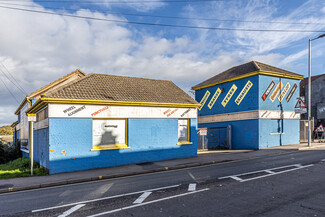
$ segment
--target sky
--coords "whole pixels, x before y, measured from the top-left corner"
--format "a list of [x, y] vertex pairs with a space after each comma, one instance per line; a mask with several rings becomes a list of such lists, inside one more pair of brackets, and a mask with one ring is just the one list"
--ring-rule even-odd
[[[18, 118], [13, 114], [26, 95], [67, 74], [78, 68], [87, 74], [97, 73], [171, 80], [193, 97], [191, 87], [231, 67], [254, 60], [307, 76], [308, 72], [308, 40], [325, 33], [325, 1], [315, 0], [139, 0], [84, 0], [80, 1], [48, 0], [31, 1], [27, 0], [0, 0], [0, 126], [13, 123]], [[312, 41], [312, 75], [325, 74], [325, 37]]]

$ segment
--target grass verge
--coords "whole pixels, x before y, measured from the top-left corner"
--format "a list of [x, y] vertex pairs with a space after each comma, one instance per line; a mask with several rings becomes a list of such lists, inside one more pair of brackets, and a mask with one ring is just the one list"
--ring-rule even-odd
[[[19, 158], [13, 161], [9, 162], [5, 164], [0, 164], [0, 179], [5, 179], [22, 177], [26, 177], [30, 176], [30, 159], [28, 158], [22, 157], [24, 158]], [[44, 168], [40, 168], [40, 167], [38, 163], [34, 161], [34, 171], [33, 169], [34, 176], [39, 176], [48, 175], [48, 173]]]

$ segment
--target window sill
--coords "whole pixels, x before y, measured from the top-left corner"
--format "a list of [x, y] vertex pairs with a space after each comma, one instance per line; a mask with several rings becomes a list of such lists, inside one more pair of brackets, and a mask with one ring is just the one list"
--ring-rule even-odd
[[130, 147], [125, 144], [116, 144], [114, 145], [106, 145], [92, 146], [94, 147], [90, 150], [93, 151], [109, 150], [125, 149], [129, 149]]
[[194, 144], [192, 142], [178, 142], [177, 145], [187, 145]]

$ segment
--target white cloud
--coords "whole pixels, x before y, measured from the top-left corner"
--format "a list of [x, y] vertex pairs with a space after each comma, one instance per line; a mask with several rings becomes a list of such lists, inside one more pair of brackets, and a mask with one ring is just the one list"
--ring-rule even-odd
[[[213, 31], [193, 31], [183, 29], [173, 36], [169, 36], [167, 31], [161, 31], [157, 36], [138, 30], [136, 26], [124, 25], [108, 22], [102, 22], [47, 15], [0, 9], [0, 20], [6, 20], [0, 23], [1, 32], [0, 37], [0, 59], [21, 84], [29, 93], [61, 77], [77, 68], [81, 68], [86, 73], [102, 73], [142, 77], [172, 80], [186, 90], [192, 86], [221, 72], [231, 67], [248, 61], [255, 60], [278, 66], [280, 65], [287, 66], [298, 60], [304, 56], [303, 49], [298, 48], [287, 57], [273, 50], [284, 47], [304, 37], [304, 34], [290, 33], [286, 34]], [[278, 9], [266, 1], [249, 1], [248, 5], [242, 2], [236, 7], [230, 8], [227, 2], [218, 2], [208, 9], [188, 7], [183, 12], [191, 12], [187, 16], [193, 17], [197, 16], [218, 17], [223, 20], [233, 18], [251, 20], [272, 20], [292, 22], [297, 20], [307, 22], [314, 22], [318, 15], [312, 14], [313, 1], [309, 1], [305, 4], [307, 15], [302, 15], [303, 10], [302, 6], [283, 17], [275, 18]], [[14, 115], [10, 116], [18, 105], [12, 98], [4, 87], [0, 85], [1, 96], [0, 109], [11, 110], [6, 113], [0, 113], [0, 124], [9, 123], [14, 119]], [[253, 23], [223, 23], [211, 24], [210, 22], [198, 20], [191, 24], [203, 26], [249, 28], [285, 28], [281, 25], [277, 24], [264, 25]], [[120, 17], [84, 10], [79, 10], [74, 14], [112, 19], [125, 19]], [[165, 5], [158, 3], [149, 7], [141, 5], [135, 10], [154, 10]], [[15, 88], [14, 93], [18, 95], [21, 101], [22, 95]], [[2, 76], [8, 85], [12, 85]]]
[[105, 0], [97, 4], [103, 5], [110, 8], [115, 7], [120, 7], [125, 8], [125, 7], [133, 9], [140, 12], [146, 12], [150, 11], [155, 10], [162, 7], [166, 5], [163, 1], [160, 1], [158, 0], [154, 2], [144, 2], [132, 0], [121, 0], [117, 1]]

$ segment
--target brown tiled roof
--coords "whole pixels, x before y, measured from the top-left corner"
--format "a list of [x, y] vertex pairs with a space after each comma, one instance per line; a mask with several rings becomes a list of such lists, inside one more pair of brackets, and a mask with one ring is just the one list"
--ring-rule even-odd
[[247, 63], [233, 67], [219, 74], [215, 75], [215, 76], [192, 87], [192, 89], [195, 89], [199, 87], [224, 81], [230, 79], [250, 73], [260, 71], [274, 72], [283, 74], [288, 75], [298, 76], [302, 76], [302, 75], [295, 73], [282, 69], [262, 63], [256, 61], [252, 61]]
[[65, 81], [67, 79], [72, 76], [77, 74], [81, 77], [87, 75], [79, 69], [76, 70], [54, 81], [44, 86], [33, 92], [26, 96], [31, 98], [43, 92], [48, 90], [53, 87], [53, 86]]
[[45, 97], [47, 98], [70, 99], [95, 100], [119, 101], [130, 102], [144, 102], [167, 103], [190, 104], [198, 104], [197, 102], [172, 82], [167, 80], [160, 80], [140, 78], [100, 74], [90, 74], [86, 76], [68, 84], [52, 92], [48, 93]]

